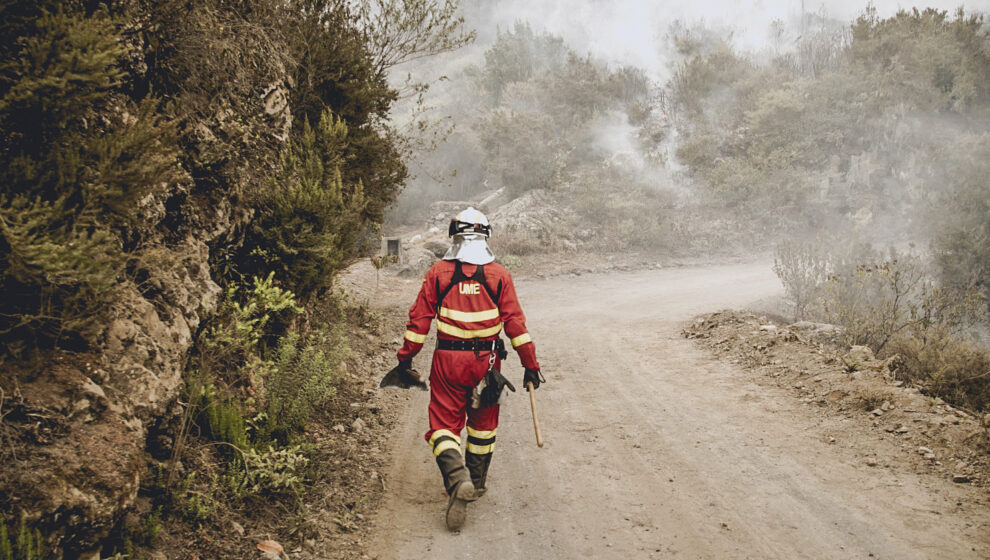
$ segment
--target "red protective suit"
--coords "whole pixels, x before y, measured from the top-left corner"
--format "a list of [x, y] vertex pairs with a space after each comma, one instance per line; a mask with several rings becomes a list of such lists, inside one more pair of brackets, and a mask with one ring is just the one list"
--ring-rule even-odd
[[[412, 359], [420, 350], [426, 340], [432, 320], [437, 317], [437, 339], [494, 341], [504, 329], [525, 368], [539, 370], [534, 344], [526, 328], [525, 321], [510, 274], [502, 265], [495, 262], [480, 266], [454, 261], [439, 261], [427, 273], [417, 298], [410, 310], [404, 344], [397, 354], [400, 361]], [[472, 390], [487, 372], [491, 351], [451, 350], [437, 349], [434, 353], [430, 374], [429, 430], [425, 437], [433, 447], [434, 457], [441, 463], [444, 451], [456, 449], [459, 458], [461, 440], [460, 435], [467, 419], [467, 466], [477, 487], [483, 488], [495, 441], [499, 409], [498, 405], [474, 409], [469, 407]], [[450, 489], [448, 468], [440, 464], [446, 486]], [[461, 279], [453, 284], [458, 266], [462, 271], [456, 276]], [[500, 360], [496, 357], [495, 368], [499, 367]]]

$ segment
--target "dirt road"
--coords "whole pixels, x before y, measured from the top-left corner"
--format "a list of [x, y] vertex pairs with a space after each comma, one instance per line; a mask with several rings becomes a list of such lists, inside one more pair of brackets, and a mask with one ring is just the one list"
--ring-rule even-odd
[[[379, 559], [650, 558], [990, 558], [984, 509], [956, 506], [972, 502], [973, 489], [909, 472], [865, 466], [855, 445], [829, 445], [816, 433], [806, 407], [784, 391], [757, 385], [746, 370], [716, 360], [679, 334], [684, 322], [699, 313], [746, 305], [781, 291], [767, 263], [538, 279], [518, 281], [518, 288], [548, 381], [537, 393], [547, 446], [535, 447], [526, 394], [514, 394], [504, 408], [487, 495], [470, 506], [468, 522], [460, 533], [448, 533], [443, 524], [444, 497], [435, 465], [423, 439], [427, 394], [419, 393], [411, 400], [393, 440], [393, 459], [388, 478], [389, 495], [376, 518], [372, 552]], [[521, 378], [521, 369], [510, 355], [509, 378]]]

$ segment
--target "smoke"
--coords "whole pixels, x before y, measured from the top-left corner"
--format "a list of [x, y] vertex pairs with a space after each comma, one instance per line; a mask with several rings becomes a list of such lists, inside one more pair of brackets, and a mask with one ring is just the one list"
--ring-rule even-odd
[[[549, 34], [561, 38], [565, 46], [578, 54], [605, 63], [613, 70], [623, 67], [640, 68], [657, 87], [665, 87], [682, 58], [670, 39], [671, 29], [703, 29], [712, 36], [729, 37], [735, 52], [763, 57], [768, 54], [777, 55], [797, 48], [803, 33], [813, 33], [827, 25], [831, 30], [846, 28], [871, 6], [881, 19], [914, 6], [895, 0], [834, 0], [827, 3], [813, 0], [758, 0], [741, 3], [725, 0], [711, 0], [704, 2], [658, 2], [647, 0], [460, 0], [466, 27], [477, 31], [477, 42], [458, 51], [397, 68], [392, 78], [395, 84], [408, 79], [433, 84], [425, 100], [430, 109], [399, 107], [394, 115], [400, 128], [409, 114], [455, 126], [452, 143], [435, 152], [415, 155], [409, 166], [414, 176], [400, 198], [399, 206], [406, 206], [405, 219], [420, 211], [428, 200], [463, 198], [483, 188], [497, 188], [484, 182], [483, 163], [471, 122], [478, 117], [479, 90], [475, 79], [485, 63], [484, 53], [496, 42], [499, 31], [508, 32], [519, 22], [527, 23], [536, 34]], [[676, 127], [668, 126], [662, 144], [645, 153], [636, 135], [640, 132], [619, 113], [607, 113], [589, 125], [590, 145], [612, 169], [621, 169], [636, 176], [641, 183], [685, 193], [678, 162], [674, 156], [679, 138]], [[960, 4], [957, 0], [933, 0], [922, 6], [953, 12], [962, 6], [967, 13], [990, 12], [990, 0], [978, 0]], [[509, 91], [503, 104], [525, 112], [526, 92]], [[658, 109], [658, 117], [668, 118]]]
[[[710, 28], [726, 29], [732, 31], [733, 45], [743, 51], [758, 51], [768, 46], [770, 24], [778, 20], [797, 29], [801, 28], [801, 14], [812, 14], [821, 18], [851, 22], [868, 7], [862, 0], [832, 0], [826, 3], [809, 0], [758, 0], [740, 3], [730, 0], [711, 0], [703, 2], [658, 2], [647, 0], [571, 0], [541, 1], [517, 0], [465, 2], [464, 8], [468, 24], [478, 30], [479, 44], [489, 44], [494, 41], [497, 28], [508, 29], [518, 20], [529, 22], [535, 30], [558, 35], [573, 49], [617, 65], [631, 65], [646, 70], [653, 78], [663, 82], [669, 77], [671, 62], [666, 36], [672, 24], [679, 21], [688, 25], [703, 22]], [[932, 0], [922, 5], [952, 12], [961, 5], [969, 12], [990, 10], [990, 0], [983, 0], [961, 3], [957, 0]], [[890, 16], [902, 9], [910, 9], [914, 4], [891, 0], [874, 0], [872, 4], [880, 17]]]

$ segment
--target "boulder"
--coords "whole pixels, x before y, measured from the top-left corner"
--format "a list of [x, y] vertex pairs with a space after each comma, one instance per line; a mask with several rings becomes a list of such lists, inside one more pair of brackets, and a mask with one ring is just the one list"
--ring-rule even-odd
[[877, 361], [872, 350], [869, 347], [856, 345], [851, 347], [850, 351], [843, 355], [841, 359], [846, 368], [850, 372], [861, 371], [869, 369], [873, 369]]
[[433, 264], [437, 262], [438, 258], [432, 251], [420, 246], [411, 246], [405, 252], [403, 256], [403, 265], [398, 269], [397, 274], [402, 277], [409, 278], [416, 278], [424, 276], [426, 272]]

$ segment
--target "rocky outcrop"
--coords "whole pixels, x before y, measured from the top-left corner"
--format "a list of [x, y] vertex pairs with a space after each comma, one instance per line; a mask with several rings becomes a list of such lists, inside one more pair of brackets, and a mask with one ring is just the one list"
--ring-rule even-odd
[[16, 435], [15, 452], [3, 467], [4, 510], [22, 513], [48, 533], [51, 547], [72, 553], [93, 549], [111, 531], [122, 511], [134, 502], [147, 464], [145, 445], [149, 425], [166, 412], [180, 394], [186, 357], [203, 316], [210, 313], [218, 301], [219, 288], [210, 277], [208, 263], [209, 250], [204, 242], [190, 239], [180, 246], [159, 250], [175, 260], [167, 267], [149, 267], [144, 283], [121, 287], [100, 351], [84, 355], [64, 353], [52, 357], [50, 366], [34, 377], [21, 377], [5, 421]]

